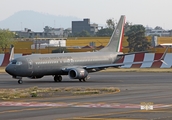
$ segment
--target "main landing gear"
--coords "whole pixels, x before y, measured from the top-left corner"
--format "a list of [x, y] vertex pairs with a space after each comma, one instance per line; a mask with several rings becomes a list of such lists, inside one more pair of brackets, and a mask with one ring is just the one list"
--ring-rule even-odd
[[81, 79], [78, 80], [81, 82], [86, 82], [87, 79], [85, 78]]
[[23, 83], [22, 79], [19, 79], [18, 82], [18, 84], [22, 84]]
[[57, 82], [61, 82], [62, 80], [62, 76], [60, 75], [55, 75], [54, 77], [54, 81]]
[[88, 76], [86, 77], [78, 80], [81, 82], [85, 82], [91, 77]]

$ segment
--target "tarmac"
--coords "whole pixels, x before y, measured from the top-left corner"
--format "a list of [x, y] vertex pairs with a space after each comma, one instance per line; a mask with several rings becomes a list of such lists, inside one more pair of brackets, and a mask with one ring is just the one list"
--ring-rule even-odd
[[81, 87], [90, 88], [114, 87], [120, 89], [120, 92], [116, 93], [109, 94], [87, 95], [80, 95], [60, 96], [41, 98], [20, 99], [16, 99], [8, 101], [1, 100], [0, 105], [0, 119], [9, 120], [36, 120], [38, 119], [45, 120], [102, 120], [106, 119], [113, 120], [117, 120], [149, 119], [164, 119], [172, 119], [172, 92], [171, 94], [172, 87], [171, 72], [100, 72], [96, 73], [90, 74], [90, 79], [86, 82], [80, 82], [77, 80], [70, 80], [67, 75], [63, 77], [63, 81], [59, 83], [53, 83], [53, 76], [48, 76], [41, 79], [35, 79], [23, 78], [23, 84], [18, 84], [16, 79], [13, 79], [8, 75], [4, 73], [1, 73], [0, 82], [0, 88], [10, 89], [23, 88], [27, 88], [35, 86], [43, 88], [51, 87], [55, 88], [66, 87], [83, 88]]

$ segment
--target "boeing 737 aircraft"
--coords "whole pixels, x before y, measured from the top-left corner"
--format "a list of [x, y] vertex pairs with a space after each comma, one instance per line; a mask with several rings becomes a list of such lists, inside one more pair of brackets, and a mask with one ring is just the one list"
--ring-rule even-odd
[[[125, 21], [125, 17], [126, 16], [122, 15], [118, 23], [116, 28], [113, 33], [107, 46], [100, 50], [96, 52], [92, 52], [72, 53], [64, 53], [50, 54], [32, 55], [24, 56], [14, 59], [13, 58], [14, 50], [12, 50], [10, 59], [11, 61], [5, 69], [8, 74], [12, 75], [13, 78], [19, 79], [18, 82], [19, 84], [23, 84], [22, 77], [28, 77], [32, 79], [41, 78], [44, 76], [50, 75], [54, 76], [54, 81], [57, 82], [61, 82], [62, 80], [62, 75], [67, 75], [72, 79], [79, 79], [79, 81], [86, 81], [89, 73], [99, 71], [109, 67], [116, 67], [124, 65], [123, 63], [118, 64], [117, 61], [121, 59], [124, 55], [127, 55], [121, 52], [122, 44], [121, 46], [124, 30]], [[161, 60], [163, 59], [165, 55], [161, 58]]]

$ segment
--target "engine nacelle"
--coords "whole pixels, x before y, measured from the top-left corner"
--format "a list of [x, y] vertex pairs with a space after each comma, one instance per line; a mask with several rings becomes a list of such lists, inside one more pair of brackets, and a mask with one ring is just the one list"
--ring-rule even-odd
[[32, 76], [27, 78], [34, 79], [38, 79], [44, 77], [42, 76]]
[[82, 79], [86, 77], [87, 77], [88, 73], [85, 69], [78, 68], [74, 68], [70, 70], [68, 74], [71, 79]]

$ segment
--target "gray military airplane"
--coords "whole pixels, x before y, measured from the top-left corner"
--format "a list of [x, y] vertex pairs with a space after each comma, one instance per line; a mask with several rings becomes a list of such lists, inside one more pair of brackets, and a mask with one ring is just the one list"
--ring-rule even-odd
[[[5, 69], [8, 74], [9, 74], [14, 78], [19, 79], [18, 82], [19, 84], [23, 84], [22, 77], [28, 77], [32, 79], [42, 78], [43, 76], [52, 75], [54, 76], [54, 81], [57, 82], [61, 82], [62, 80], [62, 76], [60, 75], [67, 75], [72, 79], [79, 79], [79, 81], [86, 81], [88, 78], [88, 74], [92, 72], [96, 72], [105, 69], [109, 67], [118, 67], [124, 65], [124, 63], [117, 63], [117, 61], [121, 59], [124, 56], [129, 54], [124, 54], [121, 52], [122, 44], [121, 46], [124, 30], [125, 21], [125, 17], [126, 16], [122, 15], [118, 23], [116, 28], [113, 33], [107, 46], [100, 50], [96, 52], [92, 52], [72, 53], [64, 53], [50, 54], [30, 55], [24, 56], [14, 59], [13, 60], [14, 48], [13, 48], [11, 53], [10, 62]], [[158, 60], [154, 60], [156, 61], [163, 60], [165, 53], [162, 58]], [[139, 64], [139, 62], [135, 63], [133, 64]], [[133, 63], [128, 63], [131, 64]]]

